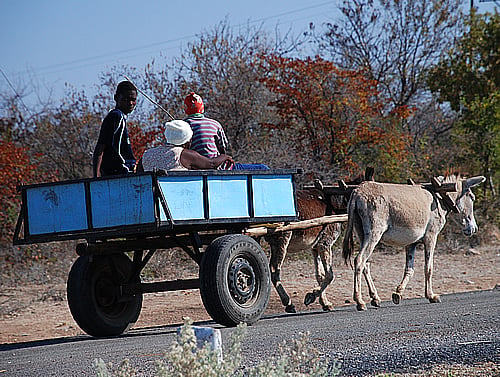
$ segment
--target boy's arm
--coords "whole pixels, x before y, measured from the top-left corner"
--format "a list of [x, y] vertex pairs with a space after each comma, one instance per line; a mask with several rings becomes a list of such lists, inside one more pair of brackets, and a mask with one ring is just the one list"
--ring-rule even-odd
[[101, 175], [101, 168], [103, 155], [105, 147], [105, 144], [103, 144], [97, 143], [93, 155], [93, 176], [96, 177], [100, 177]]
[[217, 131], [217, 135], [215, 138], [215, 143], [219, 153], [222, 154], [226, 154], [227, 152], [228, 140], [223, 128], [219, 123], [219, 127]]
[[184, 149], [181, 154], [180, 159], [182, 165], [189, 169], [215, 169], [219, 166], [227, 161], [231, 163], [234, 162], [231, 156], [225, 155], [223, 154], [211, 159], [203, 156], [194, 150]]

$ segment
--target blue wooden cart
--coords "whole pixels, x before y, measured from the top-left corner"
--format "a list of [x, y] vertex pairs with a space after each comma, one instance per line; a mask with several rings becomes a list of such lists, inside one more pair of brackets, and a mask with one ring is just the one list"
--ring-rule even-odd
[[[82, 240], [76, 247], [78, 257], [70, 271], [67, 283], [67, 293], [69, 308], [75, 320], [84, 331], [93, 336], [107, 336], [121, 334], [133, 325], [140, 316], [143, 293], [199, 288], [205, 308], [215, 321], [226, 326], [233, 326], [241, 322], [254, 323], [261, 317], [269, 301], [271, 285], [267, 257], [258, 243], [252, 238], [243, 234], [244, 230], [254, 225], [270, 222], [288, 222], [297, 220], [295, 189], [295, 175], [301, 173], [296, 168], [262, 171], [187, 171], [139, 174], [21, 186], [22, 205], [14, 237], [14, 244], [18, 245], [66, 240]], [[199, 278], [147, 283], [141, 282], [140, 273], [156, 251], [180, 246], [199, 266]]]

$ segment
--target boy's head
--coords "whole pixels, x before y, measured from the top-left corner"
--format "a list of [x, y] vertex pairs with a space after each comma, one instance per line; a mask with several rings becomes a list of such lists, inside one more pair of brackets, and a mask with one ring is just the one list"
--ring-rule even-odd
[[136, 105], [137, 99], [137, 90], [135, 86], [129, 81], [123, 81], [118, 84], [114, 98], [116, 102], [116, 107], [122, 111], [126, 114], [131, 113], [134, 109]]
[[189, 115], [197, 113], [203, 113], [204, 111], [204, 106], [202, 98], [197, 94], [193, 92], [192, 92], [185, 98], [184, 102], [185, 106], [185, 112], [188, 116]]

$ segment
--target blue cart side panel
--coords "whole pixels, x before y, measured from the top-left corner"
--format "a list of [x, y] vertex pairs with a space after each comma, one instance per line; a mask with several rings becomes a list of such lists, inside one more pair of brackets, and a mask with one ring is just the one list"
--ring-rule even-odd
[[256, 175], [252, 177], [253, 196], [254, 216], [257, 217], [280, 216], [296, 216], [293, 181], [292, 175]]
[[87, 218], [85, 198], [85, 188], [83, 183], [72, 183], [51, 186], [35, 187], [26, 190], [27, 199], [28, 227], [29, 234], [34, 235], [72, 231], [87, 230]]
[[234, 218], [249, 218], [248, 197], [248, 180], [247, 176], [230, 175], [230, 176], [217, 175], [208, 177], [208, 192], [209, 214], [209, 219]]
[[128, 225], [135, 225], [153, 223], [155, 222], [153, 190], [151, 175], [140, 175], [138, 176], [128, 176], [121, 178], [116, 178], [103, 180], [99, 180], [90, 182], [91, 207], [93, 226], [95, 228], [104, 228]]
[[145, 173], [99, 178], [87, 178], [79, 180], [21, 186], [22, 204], [14, 236], [14, 244], [18, 245], [40, 242], [86, 238], [90, 241], [146, 235], [162, 234], [166, 231], [184, 231], [188, 229], [231, 230], [239, 223], [241, 227], [257, 223], [273, 221], [292, 221], [297, 220], [294, 176], [298, 171], [291, 169], [278, 169], [267, 171], [222, 171], [214, 170], [169, 172], [167, 176], [156, 173]]
[[[158, 183], [161, 191], [164, 196], [171, 214], [173, 221], [179, 220], [204, 219], [203, 190], [203, 176], [166, 176], [164, 177], [158, 177]], [[160, 221], [167, 221], [167, 217], [161, 205], [160, 206]]]

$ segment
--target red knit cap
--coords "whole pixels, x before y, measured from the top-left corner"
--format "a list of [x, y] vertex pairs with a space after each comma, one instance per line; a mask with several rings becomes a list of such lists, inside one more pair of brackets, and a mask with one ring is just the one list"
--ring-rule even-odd
[[184, 102], [185, 106], [185, 112], [188, 116], [189, 115], [197, 113], [203, 113], [204, 111], [204, 106], [202, 98], [197, 94], [193, 92], [192, 92], [185, 98]]

